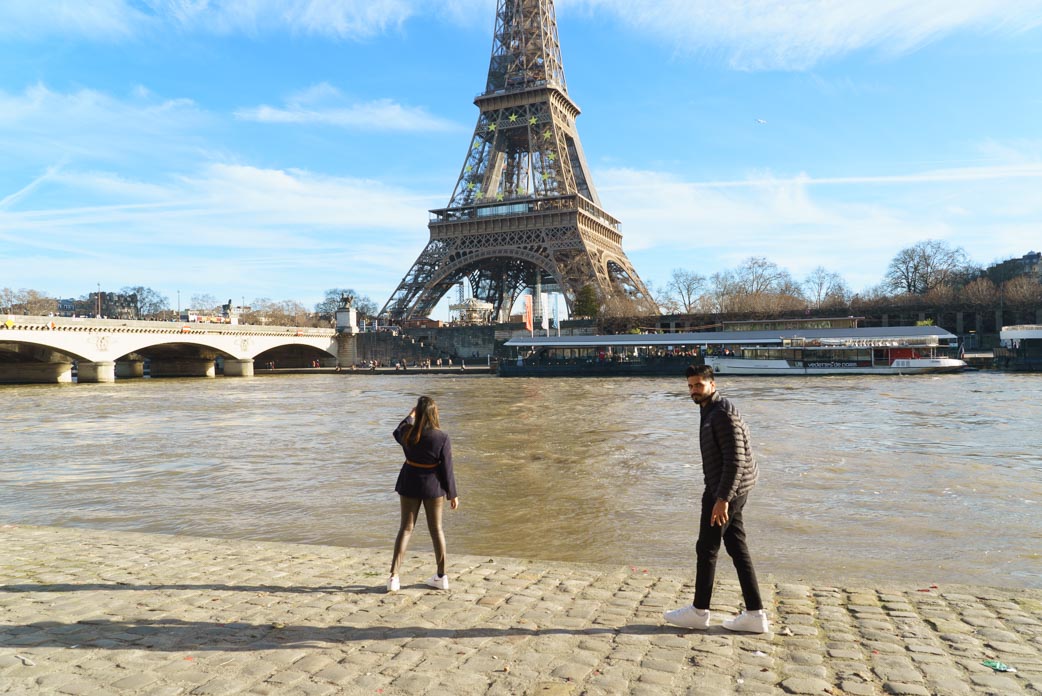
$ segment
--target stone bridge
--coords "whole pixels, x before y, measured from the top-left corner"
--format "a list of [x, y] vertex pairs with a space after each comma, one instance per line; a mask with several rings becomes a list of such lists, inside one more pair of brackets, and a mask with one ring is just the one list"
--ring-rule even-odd
[[[120, 378], [144, 376], [144, 361], [149, 360], [151, 377], [195, 376], [212, 378], [216, 373], [215, 361], [220, 357], [226, 376], [251, 376], [254, 372], [254, 361], [280, 359], [280, 366], [306, 366], [316, 359], [324, 366], [335, 366], [338, 355], [338, 339], [335, 329], [100, 319], [0, 315], [0, 383], [54, 383], [73, 382], [72, 365], [76, 361], [78, 382], [110, 382]], [[285, 364], [286, 360], [302, 364]]]

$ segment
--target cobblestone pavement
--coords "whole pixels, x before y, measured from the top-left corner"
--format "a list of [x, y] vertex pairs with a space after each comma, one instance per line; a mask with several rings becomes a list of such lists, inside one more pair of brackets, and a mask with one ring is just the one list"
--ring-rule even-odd
[[[728, 634], [718, 622], [735, 609], [740, 596], [730, 566], [722, 562], [711, 630], [688, 632], [662, 624], [661, 611], [688, 603], [693, 593], [692, 572], [450, 555], [450, 591], [430, 590], [421, 583], [431, 573], [431, 554], [414, 553], [406, 560], [399, 594], [383, 592], [390, 551], [9, 525], [0, 529], [0, 693], [93, 695], [360, 694], [767, 694], [1030, 695], [1042, 693], [1042, 591], [960, 587], [839, 587], [763, 581], [763, 590], [775, 631], [766, 637]], [[1002, 673], [981, 663], [994, 658], [1018, 671]]]

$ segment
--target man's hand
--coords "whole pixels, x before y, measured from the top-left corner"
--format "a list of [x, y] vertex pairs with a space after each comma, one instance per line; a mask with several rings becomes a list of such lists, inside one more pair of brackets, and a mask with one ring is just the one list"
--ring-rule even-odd
[[715, 503], [711, 513], [711, 526], [722, 526], [727, 523], [729, 517], [728, 513], [729, 503], [725, 500], [718, 499]]

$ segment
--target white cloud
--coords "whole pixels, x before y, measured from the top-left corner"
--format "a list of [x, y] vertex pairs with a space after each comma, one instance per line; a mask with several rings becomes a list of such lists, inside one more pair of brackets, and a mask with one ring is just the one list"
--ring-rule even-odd
[[619, 16], [625, 23], [671, 42], [678, 52], [718, 52], [724, 54], [735, 69], [806, 69], [819, 62], [859, 50], [876, 49], [889, 54], [904, 54], [961, 29], [1010, 34], [1042, 27], [1042, 0], [885, 0], [659, 0], [655, 2], [633, 2], [629, 0], [572, 0], [568, 3], [595, 10], [607, 10]]
[[123, 39], [151, 30], [174, 28], [191, 32], [256, 35], [288, 32], [292, 34], [325, 36], [350, 40], [363, 39], [398, 27], [412, 15], [419, 3], [412, 0], [4, 0], [0, 5], [0, 37], [35, 39], [52, 36], [80, 36], [95, 40]]
[[1042, 226], [1042, 163], [998, 165], [887, 176], [812, 177], [805, 175], [777, 178], [762, 173], [740, 181], [691, 182], [663, 172], [611, 169], [594, 172], [605, 207], [623, 221], [624, 249], [642, 258], [655, 259], [650, 278], [665, 278], [672, 267], [684, 267], [708, 274], [734, 266], [749, 256], [764, 256], [801, 277], [819, 265], [841, 273], [856, 290], [878, 283], [895, 252], [923, 238], [943, 239], [965, 249], [973, 260], [982, 263], [1028, 251]]
[[87, 2], [80, 0], [4, 0], [0, 5], [0, 38], [30, 40], [52, 36], [81, 36], [96, 40], [124, 39], [133, 36], [146, 18], [142, 13], [136, 10], [125, 0], [91, 0]]
[[237, 33], [253, 34], [282, 32], [287, 29], [292, 33], [330, 36], [343, 39], [365, 38], [401, 25], [414, 11], [413, 3], [404, 0], [146, 0], [155, 13], [167, 21], [176, 23], [188, 30], [203, 30], [222, 34]]
[[381, 301], [425, 244], [427, 210], [441, 199], [363, 179], [325, 176], [304, 171], [264, 169], [239, 165], [211, 164], [190, 175], [170, 179], [164, 184], [132, 180], [106, 173], [57, 170], [37, 185], [63, 200], [106, 199], [105, 203], [90, 205], [32, 207], [33, 197], [21, 202], [17, 211], [0, 207], [0, 259], [5, 263], [5, 283], [67, 295], [86, 291], [100, 277], [115, 286], [142, 284], [166, 290], [194, 288], [212, 293], [297, 299], [318, 298], [327, 287], [351, 285]]
[[130, 98], [123, 100], [95, 90], [83, 89], [67, 93], [56, 92], [41, 83], [27, 88], [20, 94], [11, 94], [0, 90], [0, 151], [23, 164], [38, 162], [50, 167], [57, 159], [74, 162], [78, 160], [115, 162], [133, 158], [148, 157], [154, 162], [161, 153], [166, 163], [200, 147], [193, 132], [210, 123], [213, 119], [188, 99], [160, 99], [137, 86]]
[[462, 130], [460, 126], [432, 115], [422, 108], [404, 106], [390, 99], [380, 99], [363, 103], [350, 103], [340, 91], [327, 83], [320, 83], [288, 98], [284, 107], [279, 108], [264, 105], [236, 110], [235, 115], [238, 119], [268, 123], [316, 124], [355, 129], [419, 132], [428, 132]]
[[[843, 0], [557, 0], [559, 14], [572, 10], [611, 13], [626, 26], [668, 41], [678, 53], [721, 54], [734, 68], [802, 70], [826, 60], [867, 49], [900, 55], [961, 30], [1009, 35], [1042, 27], [1042, 0]], [[174, 28], [188, 32], [258, 36], [285, 33], [348, 40], [366, 39], [401, 27], [411, 18], [436, 16], [471, 27], [491, 26], [496, 4], [494, 0], [445, 0], [436, 4], [419, 0], [90, 0], [6, 0], [0, 4], [0, 37], [35, 38], [50, 36], [80, 36], [90, 39], [123, 39], [146, 32]]]

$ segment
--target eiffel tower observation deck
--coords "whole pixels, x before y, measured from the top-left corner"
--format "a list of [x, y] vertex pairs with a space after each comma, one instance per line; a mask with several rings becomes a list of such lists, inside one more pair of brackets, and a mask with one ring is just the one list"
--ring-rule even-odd
[[394, 322], [428, 317], [442, 297], [460, 282], [468, 281], [474, 297], [493, 305], [492, 317], [504, 322], [518, 298], [528, 289], [561, 292], [572, 314], [578, 294], [588, 286], [598, 298], [602, 311], [617, 315], [658, 313], [649, 293], [622, 249], [619, 221], [602, 209], [574, 123], [581, 110], [568, 96], [552, 0], [499, 0], [491, 58], [485, 92], [474, 100], [481, 112], [458, 180], [447, 207], [431, 211], [430, 240], [381, 311], [381, 316]]

